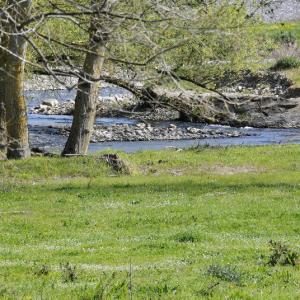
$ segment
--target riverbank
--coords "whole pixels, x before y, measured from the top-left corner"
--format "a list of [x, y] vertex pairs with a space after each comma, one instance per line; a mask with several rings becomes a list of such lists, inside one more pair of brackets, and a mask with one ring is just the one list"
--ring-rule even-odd
[[79, 158], [35, 158], [30, 160], [0, 162], [0, 187], [1, 241], [0, 258], [1, 272], [0, 281], [2, 298], [34, 298], [40, 294], [46, 299], [88, 299], [99, 297], [102, 290], [105, 298], [130, 299], [129, 292], [136, 298], [194, 299], [205, 298], [208, 292], [210, 299], [237, 298], [287, 299], [297, 297], [300, 274], [298, 266], [267, 265], [271, 253], [269, 240], [281, 241], [293, 251], [299, 252], [298, 229], [300, 225], [298, 215], [299, 178], [300, 170], [296, 159], [300, 154], [300, 146], [269, 146], [265, 147], [234, 147], [213, 149], [204, 147], [181, 151], [172, 150], [155, 152], [151, 151], [130, 154], [118, 153], [131, 169], [131, 176], [118, 174], [111, 170], [98, 155]]
[[[170, 95], [173, 105], [178, 100], [186, 106], [185, 111], [198, 110], [197, 120], [190, 119], [168, 105], [161, 107], [156, 106], [152, 107], [143, 106], [132, 95], [127, 93], [122, 89], [107, 86], [101, 89], [97, 105], [97, 118], [91, 142], [90, 152], [110, 148], [121, 149], [125, 151], [138, 151], [144, 149], [162, 149], [169, 146], [183, 148], [196, 144], [223, 145], [245, 144], [250, 145], [278, 143], [298, 143], [299, 135], [292, 129], [300, 127], [300, 108], [297, 96], [297, 90], [291, 89], [291, 82], [285, 77], [277, 73], [260, 73], [242, 72], [238, 86], [229, 83], [226, 88], [226, 96], [229, 100], [227, 105], [219, 94], [212, 93], [200, 94], [187, 90], [183, 93], [174, 91]], [[42, 148], [48, 151], [60, 152], [63, 148], [70, 129], [74, 107], [75, 90], [45, 90], [41, 91], [27, 91], [26, 96], [29, 106], [29, 124], [31, 145], [35, 148]], [[226, 127], [205, 126], [205, 122], [232, 126], [230, 128]], [[265, 129], [244, 129], [246, 127], [266, 128]], [[278, 131], [276, 128], [286, 128], [284, 132]], [[268, 130], [267, 128], [275, 128], [274, 130]], [[165, 93], [166, 89], [160, 92]], [[180, 120], [184, 116], [184, 121]]]

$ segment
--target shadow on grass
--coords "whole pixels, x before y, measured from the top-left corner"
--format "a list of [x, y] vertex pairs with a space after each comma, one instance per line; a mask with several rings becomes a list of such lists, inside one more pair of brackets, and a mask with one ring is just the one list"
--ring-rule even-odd
[[228, 183], [224, 182], [199, 182], [188, 180], [176, 180], [178, 181], [170, 182], [159, 181], [153, 182], [126, 183], [108, 184], [103, 183], [101, 184], [97, 183], [93, 184], [89, 187], [84, 185], [80, 186], [70, 184], [58, 187], [44, 187], [53, 192], [86, 192], [90, 194], [103, 194], [115, 192], [118, 193], [125, 193], [129, 192], [134, 194], [139, 193], [147, 193], [151, 192], [155, 193], [166, 192], [166, 191], [179, 193], [194, 192], [224, 191], [241, 192], [252, 190], [277, 189], [277, 190], [292, 191], [300, 190], [300, 186], [296, 183], [278, 182], [232, 182]]

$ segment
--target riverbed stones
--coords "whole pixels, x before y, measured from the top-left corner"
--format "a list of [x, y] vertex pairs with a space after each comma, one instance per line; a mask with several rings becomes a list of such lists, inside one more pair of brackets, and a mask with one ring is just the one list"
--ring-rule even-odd
[[[162, 126], [158, 124], [153, 124], [139, 123], [134, 125], [123, 124], [119, 124], [108, 126], [100, 125], [94, 126], [94, 131], [92, 135], [91, 142], [125, 141], [140, 141], [163, 140], [170, 140], [193, 139], [215, 138], [236, 137], [247, 135], [237, 130], [228, 132], [224, 129], [207, 129], [195, 126], [184, 127], [186, 126]], [[67, 135], [70, 129], [68, 127], [60, 130], [62, 134]]]

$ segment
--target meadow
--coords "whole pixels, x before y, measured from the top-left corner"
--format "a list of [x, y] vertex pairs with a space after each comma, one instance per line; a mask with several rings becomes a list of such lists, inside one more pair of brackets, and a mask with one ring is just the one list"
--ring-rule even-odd
[[[118, 153], [129, 167], [131, 174], [116, 173], [96, 155], [76, 158], [34, 158], [29, 160], [0, 162], [0, 295], [1, 299], [240, 299], [300, 299], [299, 285], [300, 273], [298, 264], [300, 221], [300, 145], [285, 146], [242, 147], [218, 148], [200, 147], [179, 151], [175, 149], [140, 152], [132, 154]], [[270, 240], [281, 243], [271, 247]]]

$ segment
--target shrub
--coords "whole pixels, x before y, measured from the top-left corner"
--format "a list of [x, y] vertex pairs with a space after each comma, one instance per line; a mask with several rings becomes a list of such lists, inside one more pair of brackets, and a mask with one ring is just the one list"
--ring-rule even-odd
[[175, 240], [178, 242], [183, 243], [194, 243], [198, 241], [198, 235], [193, 232], [187, 232], [189, 231], [181, 233], [180, 233], [175, 236]]
[[70, 282], [74, 282], [77, 279], [76, 266], [71, 265], [69, 262], [65, 264], [60, 264], [60, 266], [62, 274], [62, 279], [64, 283]]
[[268, 259], [268, 260], [267, 264], [273, 266], [278, 265], [276, 264], [283, 265], [291, 265], [295, 266], [297, 261], [298, 255], [297, 253], [288, 248], [288, 246], [280, 242], [275, 242], [271, 240], [269, 243], [271, 253]]
[[132, 294], [131, 288], [132, 290], [130, 279], [130, 273], [124, 273], [126, 274], [114, 272], [111, 274], [105, 274], [104, 272], [100, 279], [99, 283], [94, 290], [81, 298], [83, 300], [93, 300], [116, 299], [131, 299], [132, 297], [131, 292]]
[[50, 270], [48, 266], [47, 265], [43, 265], [39, 267], [35, 267], [37, 268], [34, 270], [34, 275], [39, 276], [47, 276], [49, 274]]
[[275, 64], [272, 68], [271, 66], [271, 70], [277, 71], [280, 70], [284, 70], [289, 69], [296, 68], [300, 66], [300, 60], [296, 57], [292, 56], [288, 56], [286, 57], [280, 58]]
[[293, 32], [287, 31], [279, 31], [281, 32], [276, 32], [276, 34], [274, 34], [274, 38], [275, 42], [279, 43], [280, 44], [284, 44], [288, 45], [295, 44], [297, 42], [297, 38], [295, 34]]
[[217, 264], [213, 264], [209, 266], [207, 271], [207, 275], [212, 276], [224, 281], [233, 282], [239, 284], [241, 280], [241, 275], [238, 271], [237, 273], [236, 267], [233, 267], [229, 265], [226, 266], [222, 266]]

